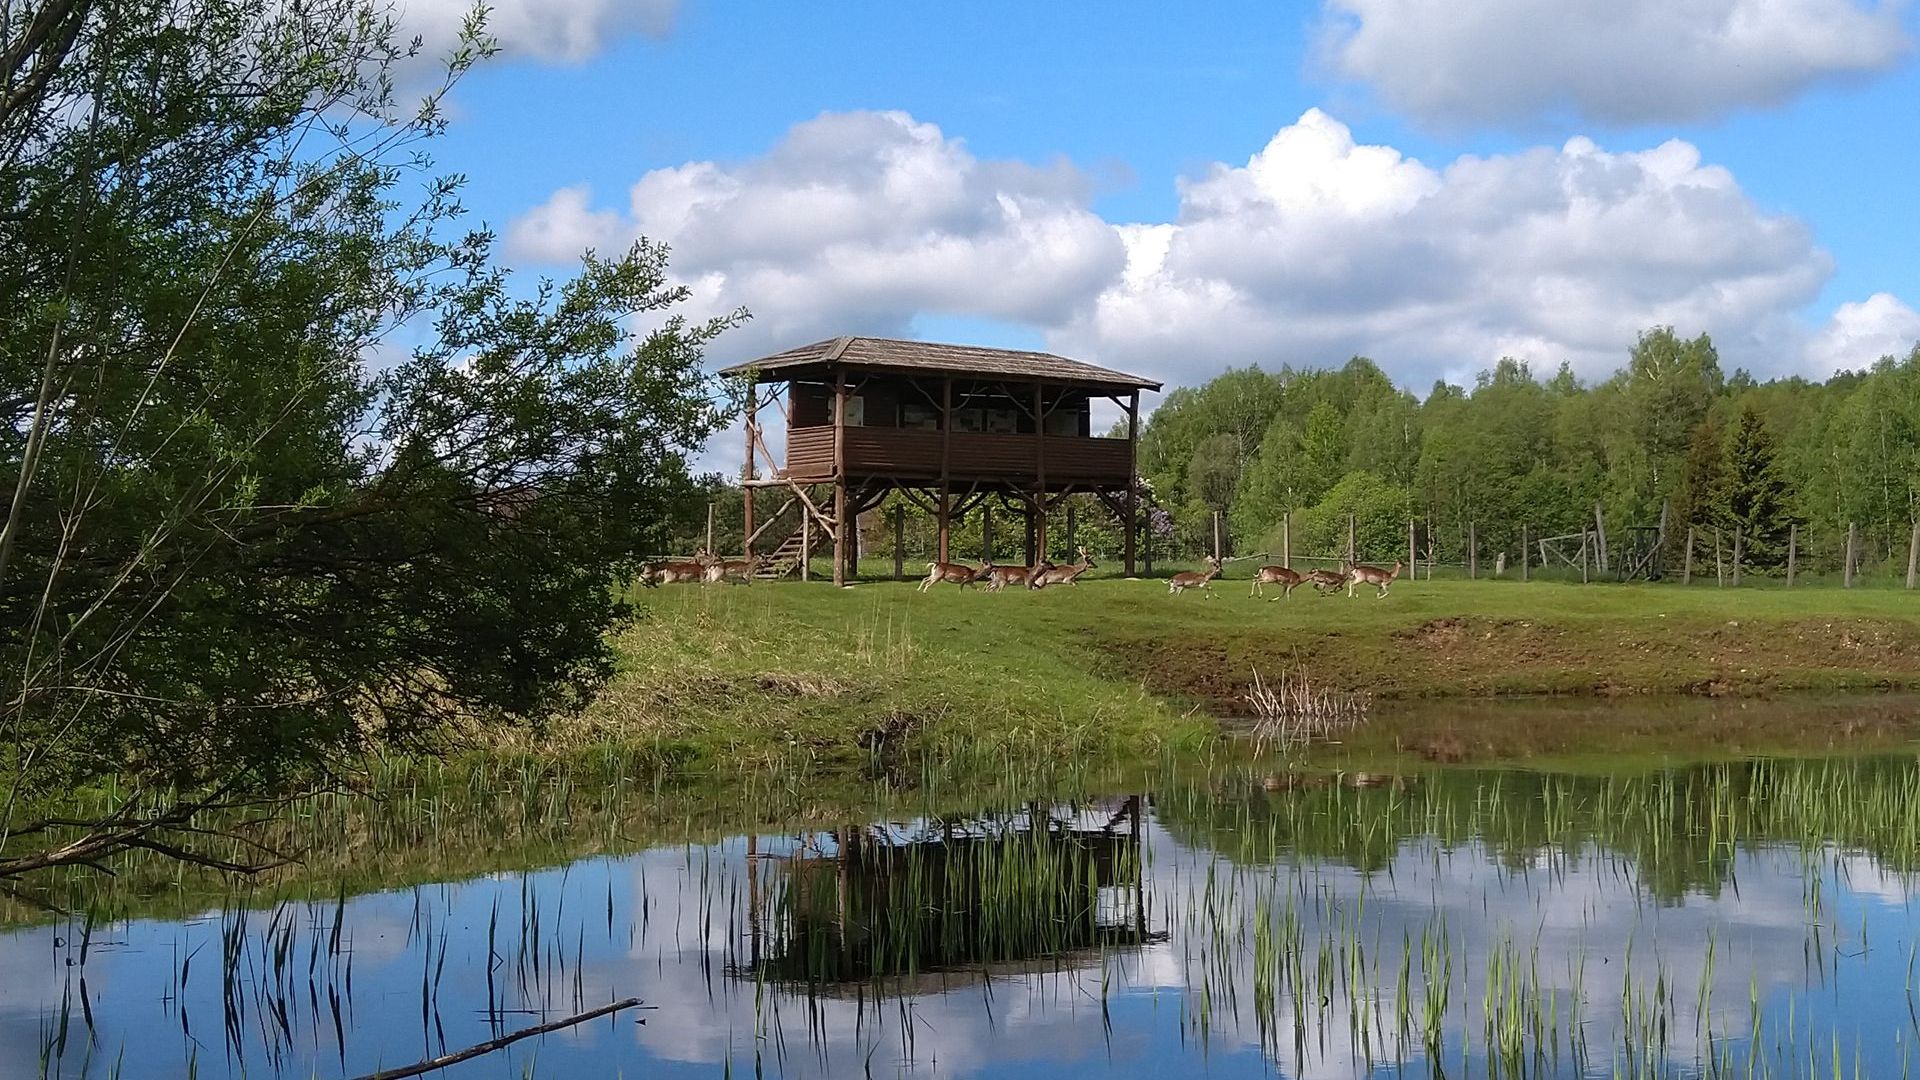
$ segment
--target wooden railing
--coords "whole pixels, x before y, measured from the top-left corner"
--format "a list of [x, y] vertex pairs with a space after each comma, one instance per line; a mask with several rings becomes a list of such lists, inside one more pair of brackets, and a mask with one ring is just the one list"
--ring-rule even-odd
[[[939, 431], [870, 427], [848, 427], [844, 437], [847, 468], [850, 474], [918, 478], [937, 478], [941, 469], [943, 437]], [[948, 475], [957, 479], [1036, 479], [1041, 447], [1033, 434], [973, 433], [954, 432], [948, 456]], [[1045, 470], [1049, 483], [1086, 480], [1125, 481], [1130, 472], [1129, 445], [1125, 440], [1047, 435], [1044, 441]], [[787, 438], [786, 474], [794, 479], [826, 479], [834, 472], [833, 427], [821, 426], [790, 429]]]

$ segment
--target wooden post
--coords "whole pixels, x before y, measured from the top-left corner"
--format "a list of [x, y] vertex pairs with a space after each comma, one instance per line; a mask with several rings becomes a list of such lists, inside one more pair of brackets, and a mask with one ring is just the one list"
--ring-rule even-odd
[[714, 554], [715, 503], [711, 500], [708, 505], [707, 516], [705, 550], [710, 554]]
[[1043, 388], [1036, 383], [1033, 396], [1034, 419], [1036, 431], [1036, 462], [1037, 488], [1029, 517], [1029, 555], [1026, 566], [1035, 566], [1047, 560], [1047, 539], [1046, 504], [1047, 484], [1044, 397]]
[[1355, 515], [1350, 512], [1349, 517], [1347, 560], [1349, 567], [1356, 562], [1357, 553], [1356, 534], [1356, 524]]
[[844, 586], [846, 582], [847, 541], [849, 529], [849, 514], [845, 460], [846, 381], [844, 369], [836, 372], [834, 412], [834, 488], [835, 506], [834, 565], [833, 578], [835, 586]]
[[1596, 528], [1595, 532], [1596, 544], [1595, 560], [1597, 569], [1604, 574], [1609, 568], [1608, 561], [1608, 547], [1601, 504], [1597, 501], [1595, 505], [1595, 516]]
[[1291, 552], [1290, 533], [1291, 511], [1283, 512], [1282, 527], [1282, 565], [1291, 566]]
[[1220, 510], [1213, 510], [1213, 553], [1216, 561], [1222, 561], [1224, 557], [1222, 542], [1221, 515]]
[[1530, 568], [1529, 531], [1527, 525], [1522, 525], [1521, 530], [1520, 548], [1521, 562], [1521, 578], [1523, 583], [1530, 582]]
[[1732, 551], [1732, 564], [1731, 585], [1736, 588], [1741, 586], [1744, 532], [1742, 527], [1737, 526], [1734, 535]]
[[1693, 525], [1689, 524], [1687, 529], [1685, 550], [1683, 558], [1683, 570], [1682, 585], [1690, 584], [1693, 568], [1693, 562], [1695, 542], [1695, 529]]
[[950, 550], [950, 490], [949, 471], [952, 418], [951, 399], [952, 377], [944, 377], [942, 383], [942, 406], [940, 425], [942, 435], [939, 497], [937, 515], [937, 560], [943, 563], [951, 561]]
[[1590, 539], [1593, 534], [1589, 531], [1582, 531], [1581, 561], [1581, 572], [1583, 585], [1589, 582], [1589, 557]]
[[1849, 589], [1853, 587], [1856, 559], [1857, 532], [1855, 523], [1850, 522], [1848, 527], [1845, 551], [1845, 563], [1843, 569], [1843, 586]]
[[1913, 524], [1910, 536], [1909, 558], [1907, 568], [1905, 587], [1910, 591], [1920, 586], [1920, 520], [1916, 520]]
[[1716, 579], [1716, 587], [1724, 587], [1725, 580], [1723, 556], [1722, 533], [1717, 526], [1714, 530]]
[[[1124, 504], [1126, 520], [1123, 529], [1124, 558], [1126, 576], [1135, 577], [1135, 560], [1138, 524], [1137, 490], [1138, 486], [1137, 463], [1138, 417], [1139, 392], [1135, 390], [1131, 395], [1127, 406], [1129, 451], [1128, 487]], [[1147, 565], [1150, 571], [1150, 557]]]
[[812, 555], [812, 514], [804, 509], [801, 516], [802, 536], [800, 575], [802, 581], [810, 581], [810, 563]]
[[1791, 524], [1789, 534], [1789, 548], [1787, 566], [1786, 585], [1790, 588], [1794, 585], [1797, 567], [1797, 524]]
[[993, 525], [991, 504], [983, 500], [981, 504], [982, 514], [982, 561], [991, 565], [993, 559]]
[[[747, 411], [745, 423], [746, 458], [743, 468], [743, 558], [751, 560], [753, 553], [753, 536], [755, 532], [754, 488], [747, 483], [755, 478], [755, 454], [757, 442], [757, 387], [750, 378], [747, 385]], [[711, 527], [709, 533], [709, 555], [718, 554], [712, 551]]]
[[1410, 578], [1417, 574], [1418, 561], [1417, 557], [1415, 520], [1410, 517], [1408, 524], [1408, 551], [1407, 564]]
[[1469, 580], [1477, 579], [1477, 524], [1471, 520], [1468, 524], [1468, 553], [1467, 557]]
[[904, 580], [904, 506], [897, 504], [894, 508], [894, 580]]

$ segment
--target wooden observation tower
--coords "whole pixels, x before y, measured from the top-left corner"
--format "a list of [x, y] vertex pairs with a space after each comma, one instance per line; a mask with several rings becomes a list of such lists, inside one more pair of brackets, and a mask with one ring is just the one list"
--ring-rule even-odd
[[[833, 538], [835, 584], [843, 584], [854, 569], [858, 541], [850, 536], [858, 515], [879, 505], [890, 492], [898, 491], [937, 517], [940, 561], [949, 561], [949, 524], [992, 495], [1019, 506], [1027, 516], [1030, 540], [1044, 554], [1048, 512], [1069, 493], [1096, 495], [1123, 522], [1125, 571], [1133, 574], [1137, 541], [1136, 467], [1140, 391], [1159, 391], [1161, 383], [1050, 354], [870, 337], [843, 337], [814, 343], [722, 370], [749, 379], [744, 482], [746, 556], [773, 519], [755, 528], [755, 493], [773, 489], [801, 508], [801, 528], [789, 542], [806, 551], [815, 526]], [[1104, 437], [1091, 430], [1092, 402], [1103, 397], [1116, 403], [1125, 415], [1125, 437]], [[787, 427], [784, 460], [776, 459], [761, 422], [760, 409], [779, 404]]]

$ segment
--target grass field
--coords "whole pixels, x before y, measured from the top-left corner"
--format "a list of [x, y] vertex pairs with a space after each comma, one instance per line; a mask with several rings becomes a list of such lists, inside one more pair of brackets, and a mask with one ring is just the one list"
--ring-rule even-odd
[[1318, 596], [1303, 588], [1287, 601], [1252, 599], [1244, 574], [1215, 582], [1215, 594], [1168, 595], [1164, 582], [1107, 578], [1038, 592], [962, 590], [946, 584], [922, 595], [914, 582], [875, 581], [840, 590], [820, 582], [653, 589], [638, 595], [646, 616], [622, 638], [623, 671], [589, 715], [562, 735], [583, 742], [649, 740], [670, 761], [856, 761], [913, 750], [944, 758], [1133, 753], [1206, 741], [1217, 729], [1214, 717], [1239, 711], [1253, 675], [1305, 670], [1326, 686], [1370, 691], [1385, 699], [1480, 698], [1508, 695], [1680, 694], [1741, 698], [1796, 691], [1920, 688], [1920, 595], [1893, 590], [1769, 589], [1464, 581], [1400, 581], [1387, 598]]

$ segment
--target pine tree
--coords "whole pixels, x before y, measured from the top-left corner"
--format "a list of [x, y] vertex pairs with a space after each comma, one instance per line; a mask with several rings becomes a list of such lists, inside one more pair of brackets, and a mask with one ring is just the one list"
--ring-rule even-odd
[[1725, 482], [1718, 509], [1725, 523], [1743, 533], [1745, 558], [1753, 567], [1770, 568], [1784, 564], [1789, 530], [1794, 521], [1790, 505], [1790, 488], [1776, 462], [1777, 451], [1774, 439], [1758, 410], [1748, 403], [1742, 407], [1726, 445]]
[[1725, 500], [1726, 476], [1726, 459], [1725, 442], [1720, 427], [1708, 418], [1697, 424], [1693, 430], [1680, 477], [1672, 498], [1672, 521], [1680, 527], [1682, 536], [1686, 526], [1710, 528], [1728, 525], [1720, 516], [1720, 508]]

